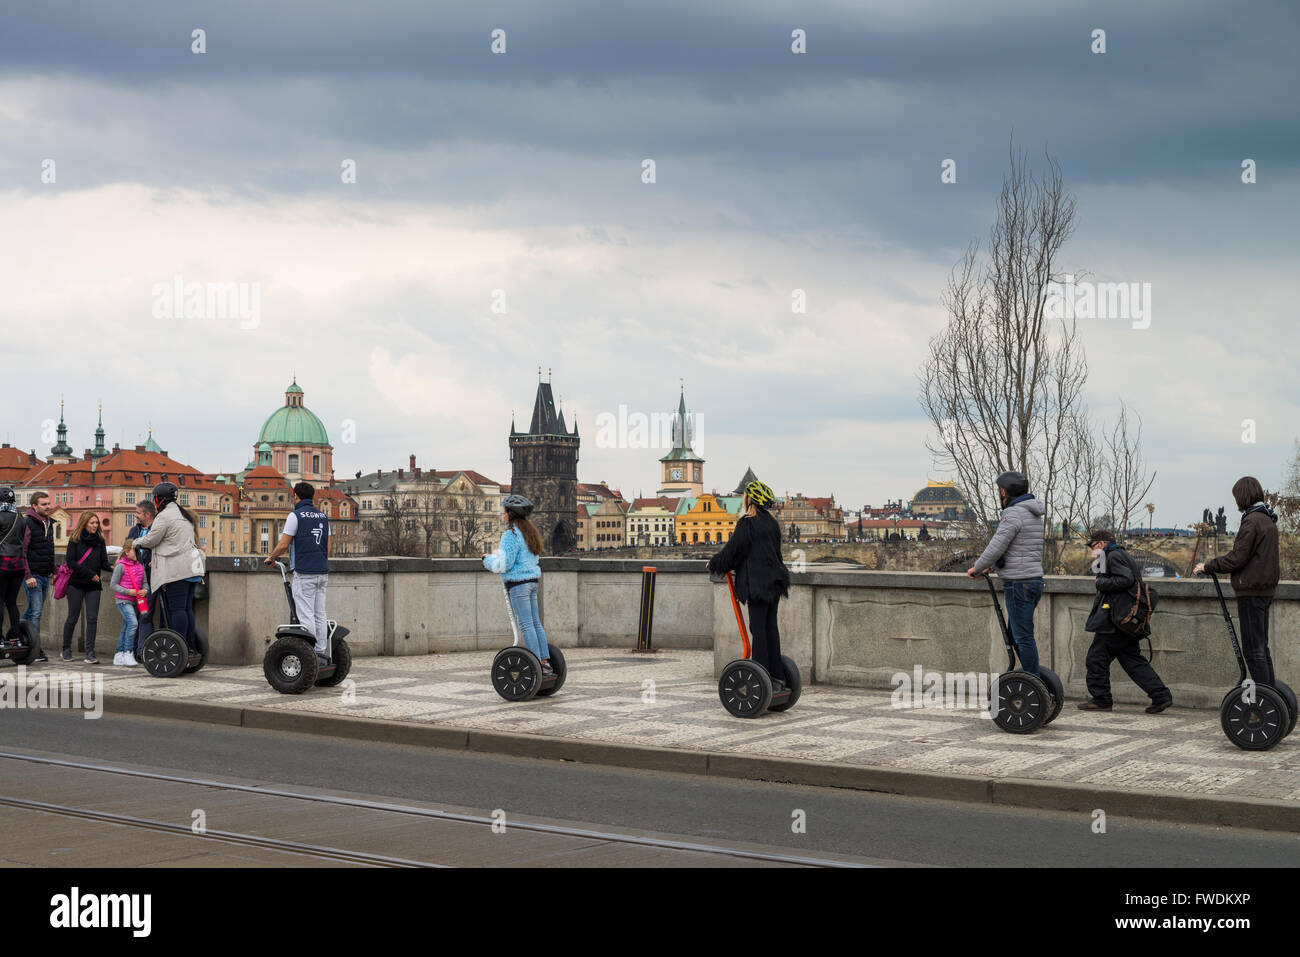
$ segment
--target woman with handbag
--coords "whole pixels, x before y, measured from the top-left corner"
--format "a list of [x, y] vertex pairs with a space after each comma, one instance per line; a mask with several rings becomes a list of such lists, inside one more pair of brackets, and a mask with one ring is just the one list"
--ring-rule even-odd
[[167, 619], [170, 629], [185, 637], [190, 651], [196, 651], [195, 622], [193, 607], [195, 586], [200, 581], [205, 570], [205, 557], [198, 545], [198, 529], [195, 517], [177, 502], [178, 487], [169, 481], [156, 485], [152, 494], [157, 513], [150, 527], [132, 542], [136, 549], [146, 548], [151, 550], [150, 585], [167, 609]]
[[72, 638], [83, 607], [86, 613], [85, 639], [85, 662], [96, 663], [95, 646], [97, 623], [102, 587], [100, 576], [110, 565], [105, 541], [100, 532], [101, 525], [97, 515], [91, 512], [83, 512], [69, 537], [65, 558], [65, 566], [71, 573], [66, 579], [66, 596], [68, 603], [68, 613], [63, 632], [62, 660], [72, 659]]

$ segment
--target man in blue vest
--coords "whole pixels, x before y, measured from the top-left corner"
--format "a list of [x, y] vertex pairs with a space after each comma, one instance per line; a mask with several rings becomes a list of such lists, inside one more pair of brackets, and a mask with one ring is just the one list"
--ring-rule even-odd
[[326, 595], [328, 576], [329, 519], [314, 506], [314, 487], [305, 481], [293, 486], [299, 501], [286, 520], [279, 541], [263, 562], [269, 566], [287, 550], [293, 575], [291, 588], [299, 622], [316, 636], [315, 650], [321, 662], [326, 663], [327, 640]]

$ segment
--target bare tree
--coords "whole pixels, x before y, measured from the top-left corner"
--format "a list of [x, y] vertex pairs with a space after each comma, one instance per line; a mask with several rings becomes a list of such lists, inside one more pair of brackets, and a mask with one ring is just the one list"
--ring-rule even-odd
[[397, 498], [397, 493], [395, 489], [391, 496], [382, 500], [379, 513], [367, 519], [368, 527], [362, 532], [367, 555], [415, 556], [420, 554], [414, 526]]
[[[1086, 360], [1074, 320], [1054, 320], [1045, 310], [1049, 283], [1058, 280], [1057, 258], [1075, 225], [1075, 200], [1065, 191], [1058, 162], [1046, 155], [1047, 169], [1041, 179], [1029, 169], [1027, 155], [1010, 146], [1010, 170], [1003, 183], [990, 236], [988, 258], [980, 260], [978, 244], [972, 244], [951, 275], [942, 300], [949, 317], [946, 329], [932, 339], [921, 373], [921, 403], [938, 432], [937, 444], [927, 444], [939, 467], [954, 474], [985, 530], [997, 513], [996, 475], [1016, 469], [1029, 475], [1035, 494], [1045, 502], [1049, 522], [1072, 445], [1086, 421], [1081, 394], [1087, 377]], [[1055, 554], [1044, 559], [1054, 567]]]
[[1281, 577], [1286, 580], [1300, 580], [1300, 442], [1296, 443], [1280, 492], [1266, 492], [1265, 500], [1278, 513], [1279, 552]]
[[1115, 423], [1104, 438], [1105, 482], [1110, 513], [1117, 525], [1114, 530], [1120, 539], [1127, 533], [1132, 516], [1138, 513], [1155, 480], [1155, 472], [1148, 473], [1141, 451], [1141, 418], [1134, 413], [1135, 427], [1130, 427], [1129, 409], [1121, 400], [1120, 411]]

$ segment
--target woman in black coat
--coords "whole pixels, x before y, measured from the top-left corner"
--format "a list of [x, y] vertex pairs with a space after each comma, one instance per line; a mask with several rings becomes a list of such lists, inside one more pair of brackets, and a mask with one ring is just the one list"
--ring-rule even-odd
[[762, 482], [755, 481], [746, 486], [743, 507], [744, 512], [725, 547], [708, 562], [709, 573], [720, 575], [734, 570], [737, 600], [748, 605], [753, 660], [764, 666], [772, 678], [774, 692], [784, 687], [787, 678], [782, 664], [777, 612], [780, 598], [788, 596], [790, 577], [782, 559], [780, 525], [768, 510], [775, 500], [773, 491]]
[[95, 648], [97, 622], [102, 587], [101, 576], [110, 566], [105, 540], [100, 533], [100, 521], [94, 513], [86, 512], [81, 515], [69, 539], [64, 559], [72, 572], [67, 589], [68, 613], [63, 632], [62, 660], [72, 660], [71, 642], [83, 605], [86, 613], [86, 645], [85, 662], [96, 663]]

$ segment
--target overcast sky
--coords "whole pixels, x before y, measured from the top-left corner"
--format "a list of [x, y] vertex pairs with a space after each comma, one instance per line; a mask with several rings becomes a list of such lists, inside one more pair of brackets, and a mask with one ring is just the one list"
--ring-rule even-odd
[[[1150, 329], [1113, 319], [1085, 322], [1090, 407], [1107, 418], [1122, 398], [1142, 416], [1158, 526], [1196, 521], [1203, 506], [1231, 505], [1230, 484], [1244, 473], [1276, 486], [1300, 429], [1295, 370], [1300, 129], [1294, 109], [1300, 15], [1289, 3], [1092, 3], [820, 3], [491, 3], [468, 4], [138, 0], [130, 4], [0, 2], [0, 309], [11, 370], [45, 375], [5, 386], [3, 438], [45, 455], [42, 427], [66, 394], [72, 447], [89, 447], [101, 399], [109, 441], [142, 442], [148, 422], [167, 450], [205, 471], [239, 469], [294, 372], [334, 443], [337, 475], [401, 466], [412, 451], [427, 468], [474, 468], [506, 483], [510, 413], [527, 423], [541, 364], [583, 433], [579, 478], [653, 495], [663, 450], [597, 447], [601, 413], [671, 411], [683, 378], [689, 407], [703, 415], [706, 486], [729, 492], [748, 465], [777, 490], [835, 496], [848, 507], [912, 494], [933, 477], [916, 377], [928, 341], [945, 323], [939, 293], [967, 243], [986, 238], [1011, 136], [1036, 159], [1050, 149], [1078, 203], [1078, 228], [1061, 265], [1103, 280], [1152, 284]], [[155, 283], [258, 283], [260, 320], [153, 318]], [[807, 314], [791, 314], [792, 289], [807, 292]], [[807, 54], [790, 52], [793, 29], [806, 30]], [[943, 160], [956, 160], [957, 183], [940, 183]], [[1257, 163], [1257, 183], [1241, 183], [1244, 158]], [[206, 54], [190, 52], [195, 28], [206, 30]], [[642, 160], [655, 160], [657, 183], [642, 183]], [[493, 55], [490, 33], [505, 30], [506, 53]], [[1090, 52], [1096, 28], [1106, 30], [1106, 53]], [[1256, 442], [1242, 442], [1242, 420], [1255, 420]], [[356, 161], [356, 183], [340, 181], [346, 159]], [[493, 313], [493, 290], [504, 290], [506, 312]], [[49, 158], [57, 181], [41, 182]]]

